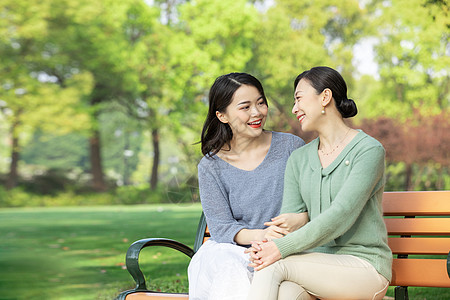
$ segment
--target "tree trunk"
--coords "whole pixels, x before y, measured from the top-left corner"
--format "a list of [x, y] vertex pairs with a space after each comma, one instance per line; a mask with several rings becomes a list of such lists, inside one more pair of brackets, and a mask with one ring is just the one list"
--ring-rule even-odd
[[444, 167], [441, 165], [439, 169], [437, 170], [438, 176], [436, 184], [436, 190], [443, 190], [444, 188], [444, 183], [443, 185], [444, 179], [443, 181], [444, 171]]
[[18, 113], [11, 127], [11, 136], [12, 140], [11, 153], [11, 158], [10, 169], [6, 184], [6, 189], [10, 189], [14, 188], [17, 184], [18, 178], [18, 162], [20, 157], [19, 148], [18, 128], [20, 121], [19, 122], [20, 113]]
[[106, 186], [104, 180], [101, 156], [100, 134], [98, 129], [94, 129], [91, 136], [89, 140], [90, 148], [90, 154], [91, 172], [93, 177], [92, 180], [92, 186], [95, 191], [101, 192], [106, 190]]
[[155, 190], [157, 186], [158, 182], [158, 170], [160, 157], [159, 140], [159, 134], [158, 129], [153, 129], [152, 131], [152, 135], [153, 149], [154, 153], [152, 169], [150, 182], [151, 190]]
[[91, 135], [89, 139], [91, 172], [92, 176], [92, 187], [95, 191], [100, 192], [106, 191], [106, 186], [104, 178], [101, 155], [101, 145], [99, 125], [99, 117], [100, 113], [97, 106], [102, 103], [103, 98], [99, 95], [102, 95], [105, 87], [98, 83], [96, 83], [93, 91], [93, 95], [90, 101], [90, 105], [94, 110], [92, 117], [92, 120], [95, 124], [91, 131]]
[[409, 191], [413, 190], [412, 178], [413, 174], [413, 166], [411, 163], [407, 163], [409, 164], [406, 164], [405, 177], [405, 191]]
[[[412, 187], [411, 191], [412, 190], [414, 190], [414, 188], [420, 185], [422, 181], [422, 174], [426, 171], [427, 167], [424, 165], [420, 165], [416, 173], [415, 180], [413, 180]], [[428, 174], [426, 174], [430, 176], [426, 176], [427, 180], [424, 182], [425, 190], [427, 190], [427, 186], [431, 185], [430, 184], [430, 180], [428, 179], [432, 177], [430, 175], [428, 170]]]

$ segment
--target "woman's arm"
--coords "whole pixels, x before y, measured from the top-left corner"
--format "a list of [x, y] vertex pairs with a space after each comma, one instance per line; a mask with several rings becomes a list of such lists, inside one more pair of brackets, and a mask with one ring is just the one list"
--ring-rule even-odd
[[235, 235], [234, 240], [237, 244], [244, 245], [248, 245], [252, 244], [253, 241], [261, 241], [264, 239], [265, 233], [265, 229], [242, 229]]
[[245, 227], [236, 220], [233, 215], [228, 200], [228, 195], [223, 182], [221, 182], [219, 174], [217, 174], [215, 166], [210, 164], [207, 165], [200, 163], [198, 167], [199, 189], [202, 206], [211, 235], [216, 242], [225, 243], [235, 243], [234, 238], [238, 232], [245, 228]]

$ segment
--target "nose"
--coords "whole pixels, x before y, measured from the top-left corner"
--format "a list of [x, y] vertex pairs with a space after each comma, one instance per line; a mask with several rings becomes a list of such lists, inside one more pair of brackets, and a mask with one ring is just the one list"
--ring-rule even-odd
[[292, 111], [293, 114], [297, 114], [298, 110], [297, 101], [295, 101], [293, 106]]
[[257, 106], [252, 106], [251, 115], [254, 116], [259, 116], [261, 113]]

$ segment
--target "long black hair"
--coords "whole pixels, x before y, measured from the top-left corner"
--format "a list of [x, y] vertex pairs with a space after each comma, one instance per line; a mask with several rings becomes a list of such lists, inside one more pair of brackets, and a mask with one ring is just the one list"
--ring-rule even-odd
[[332, 91], [332, 95], [335, 101], [336, 106], [343, 118], [347, 118], [355, 116], [357, 113], [357, 108], [355, 102], [351, 99], [347, 99], [347, 86], [342, 76], [335, 70], [329, 67], [319, 66], [306, 71], [297, 76], [294, 83], [294, 91], [301, 79], [306, 79], [316, 91], [319, 94], [328, 87]]
[[219, 152], [226, 143], [231, 150], [230, 142], [233, 136], [233, 134], [229, 124], [223, 123], [217, 118], [216, 113], [218, 111], [223, 113], [230, 104], [237, 89], [243, 85], [247, 85], [254, 86], [260, 93], [266, 105], [267, 105], [267, 100], [262, 85], [258, 79], [251, 75], [246, 73], [231, 73], [221, 76], [216, 79], [209, 92], [209, 109], [203, 128], [201, 135], [201, 148], [203, 155], [211, 157]]

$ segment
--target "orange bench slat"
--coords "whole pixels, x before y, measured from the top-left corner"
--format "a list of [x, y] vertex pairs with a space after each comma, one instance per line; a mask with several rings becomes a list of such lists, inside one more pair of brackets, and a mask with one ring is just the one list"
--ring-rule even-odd
[[450, 287], [450, 279], [447, 272], [446, 260], [432, 259], [393, 259], [393, 277], [390, 285], [403, 286], [435, 287]]
[[388, 242], [389, 246], [394, 254], [400, 254], [423, 255], [447, 255], [450, 251], [450, 238], [409, 238], [389, 237]]
[[413, 216], [436, 215], [450, 215], [450, 191], [429, 191], [423, 192], [383, 192], [383, 211], [385, 216]]
[[203, 243], [205, 243], [210, 237], [210, 232], [208, 226], [206, 226], [203, 239]]
[[384, 218], [384, 221], [387, 227], [388, 234], [391, 235], [450, 235], [450, 218]]

